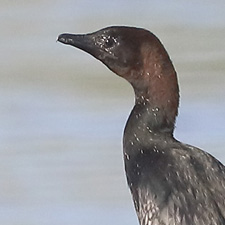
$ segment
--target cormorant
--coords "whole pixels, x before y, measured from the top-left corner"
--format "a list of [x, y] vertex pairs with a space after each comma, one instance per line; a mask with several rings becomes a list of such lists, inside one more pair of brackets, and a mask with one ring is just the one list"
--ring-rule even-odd
[[132, 27], [112, 26], [87, 34], [62, 34], [58, 37], [58, 41], [78, 48], [92, 55], [103, 63], [116, 74], [124, 78], [132, 85], [135, 95], [135, 104], [126, 125], [123, 140], [123, 148], [125, 167], [128, 184], [130, 188], [140, 225], [225, 225], [225, 167], [216, 159], [208, 153], [195, 147], [183, 143], [175, 139], [173, 135], [176, 116], [178, 112], [179, 98], [179, 91], [176, 72], [168, 54], [161, 42], [154, 34], [144, 29]]

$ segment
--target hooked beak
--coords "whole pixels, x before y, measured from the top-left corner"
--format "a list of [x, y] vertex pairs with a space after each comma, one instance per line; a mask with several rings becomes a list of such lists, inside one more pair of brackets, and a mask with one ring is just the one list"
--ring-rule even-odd
[[95, 45], [95, 41], [92, 35], [90, 34], [81, 34], [75, 35], [77, 34], [71, 34], [66, 33], [59, 35], [57, 41], [58, 41], [64, 44], [73, 46], [74, 47], [78, 48], [92, 55], [97, 58], [100, 53], [100, 49]]

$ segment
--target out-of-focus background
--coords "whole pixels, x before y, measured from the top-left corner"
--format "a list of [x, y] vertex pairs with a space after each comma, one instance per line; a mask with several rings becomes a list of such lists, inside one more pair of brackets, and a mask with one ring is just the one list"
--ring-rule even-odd
[[126, 183], [122, 157], [122, 135], [124, 126], [134, 102], [133, 92], [129, 84], [109, 71], [105, 66], [87, 54], [76, 49], [56, 42], [57, 35], [64, 32], [81, 33], [91, 32], [109, 25], [128, 25], [142, 27], [150, 30], [157, 35], [164, 44], [170, 55], [177, 70], [181, 93], [181, 102], [175, 135], [179, 140], [199, 147], [211, 153], [225, 164], [225, 55], [225, 2], [221, 0], [204, 0], [177, 1], [160, 0], [146, 1], [125, 0], [103, 1], [99, 0], [31, 1], [1, 1], [0, 3], [0, 31], [1, 35], [0, 52], [0, 224], [9, 225], [87, 225], [104, 224], [111, 225], [138, 224], [130, 194]]

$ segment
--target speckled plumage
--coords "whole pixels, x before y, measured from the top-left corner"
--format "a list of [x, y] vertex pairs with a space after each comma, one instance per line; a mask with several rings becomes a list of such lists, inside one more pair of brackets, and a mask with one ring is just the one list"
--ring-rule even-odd
[[102, 62], [111, 70], [128, 81], [132, 85], [135, 95], [135, 104], [125, 128], [123, 142], [123, 148], [125, 167], [128, 183], [132, 194], [140, 225], [225, 225], [225, 167], [217, 160], [209, 154], [195, 147], [181, 143], [173, 137], [174, 126], [179, 104], [179, 91], [175, 69], [165, 49], [157, 37], [149, 31], [140, 28], [115, 26], [106, 28], [90, 34], [82, 35], [63, 34], [58, 37], [58, 41], [84, 50]]
[[[136, 211], [141, 225], [171, 225], [204, 225], [225, 224], [225, 169], [223, 165], [209, 154], [195, 147], [181, 143], [172, 137], [170, 133], [160, 134], [151, 131], [147, 126], [149, 117], [144, 113], [149, 114], [149, 110], [143, 110], [148, 106], [146, 104], [141, 107], [134, 107], [126, 126], [124, 134], [124, 155], [125, 167], [129, 186], [132, 193]], [[138, 124], [143, 129], [139, 129], [134, 124]], [[141, 114], [139, 108], [143, 109]]]

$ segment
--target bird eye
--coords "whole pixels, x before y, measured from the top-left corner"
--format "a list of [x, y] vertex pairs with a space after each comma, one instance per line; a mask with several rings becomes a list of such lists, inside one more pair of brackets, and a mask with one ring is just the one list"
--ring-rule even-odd
[[110, 37], [106, 39], [105, 42], [105, 47], [109, 48], [113, 47], [115, 43], [115, 39], [111, 37]]

